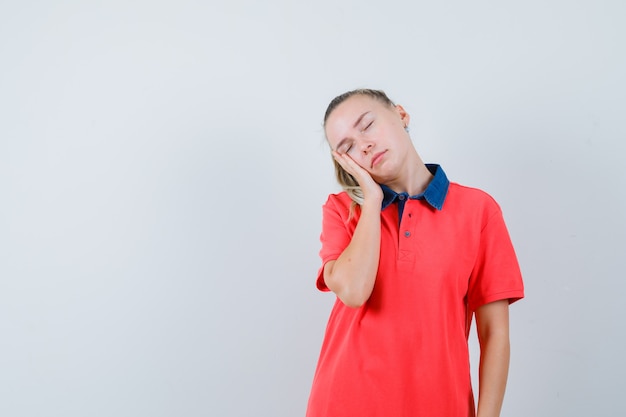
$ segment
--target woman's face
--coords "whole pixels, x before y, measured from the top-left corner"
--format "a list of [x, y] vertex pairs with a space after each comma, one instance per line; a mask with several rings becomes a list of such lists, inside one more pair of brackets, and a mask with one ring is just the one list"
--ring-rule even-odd
[[369, 96], [363, 95], [356, 95], [347, 99], [335, 108], [326, 121], [325, 128], [327, 138], [331, 148], [341, 154], [347, 154], [359, 165], [367, 171], [378, 183], [384, 183], [393, 178], [401, 168], [412, 145], [409, 136], [405, 129], [409, 122], [409, 116], [400, 105], [393, 107]]

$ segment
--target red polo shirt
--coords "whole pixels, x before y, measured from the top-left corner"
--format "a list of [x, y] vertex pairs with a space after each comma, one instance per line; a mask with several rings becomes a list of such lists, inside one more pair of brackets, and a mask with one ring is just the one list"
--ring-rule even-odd
[[[448, 182], [440, 168], [439, 178], [443, 174], [448, 191], [443, 193], [441, 211], [426, 199], [403, 199], [403, 215], [400, 223], [397, 207], [393, 204], [381, 210], [381, 255], [374, 289], [368, 301], [361, 308], [350, 308], [337, 299], [330, 315], [308, 404], [307, 417], [421, 417], [469, 417], [475, 414], [469, 367], [468, 334], [473, 313], [481, 305], [503, 299], [513, 302], [523, 297], [523, 285], [519, 267], [499, 206], [490, 196], [479, 190]], [[347, 193], [331, 194], [323, 207], [322, 248], [320, 254], [322, 261], [317, 280], [318, 289], [328, 291], [323, 279], [323, 267], [329, 260], [336, 260], [349, 243], [359, 218], [359, 207], [355, 208], [352, 218], [348, 220], [351, 201]]]

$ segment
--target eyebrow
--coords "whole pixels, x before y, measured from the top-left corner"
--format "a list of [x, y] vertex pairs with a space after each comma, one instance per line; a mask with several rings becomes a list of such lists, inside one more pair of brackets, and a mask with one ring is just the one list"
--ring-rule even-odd
[[[362, 120], [370, 111], [366, 111], [360, 115], [357, 119], [353, 125], [353, 128], [355, 128], [360, 124]], [[349, 138], [343, 138], [337, 145], [335, 148], [335, 150], [339, 149], [348, 139]]]
[[361, 114], [353, 125], [353, 126], [355, 129], [360, 122], [361, 122], [365, 115], [366, 115], [371, 112], [369, 111], [367, 111]]

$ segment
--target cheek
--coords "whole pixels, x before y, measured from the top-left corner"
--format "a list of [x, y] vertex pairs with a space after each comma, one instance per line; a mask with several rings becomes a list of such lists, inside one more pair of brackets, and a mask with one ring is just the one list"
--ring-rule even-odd
[[347, 153], [359, 166], [363, 167], [364, 162], [362, 153], [355, 149], [356, 147], [351, 148]]
[[370, 168], [369, 164], [368, 166], [368, 161], [362, 154], [357, 152], [355, 155], [350, 155], [351, 157], [354, 161], [358, 165], [363, 169], [369, 172]]

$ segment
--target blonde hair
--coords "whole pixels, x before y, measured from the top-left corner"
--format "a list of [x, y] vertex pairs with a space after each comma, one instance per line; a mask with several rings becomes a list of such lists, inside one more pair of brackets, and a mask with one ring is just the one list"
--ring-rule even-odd
[[[324, 116], [324, 128], [329, 117], [334, 110], [342, 103], [352, 96], [361, 95], [370, 97], [390, 106], [395, 106], [394, 102], [381, 90], [365, 89], [358, 89], [346, 92], [336, 97], [329, 103]], [[362, 190], [353, 176], [343, 169], [339, 163], [333, 159], [336, 179], [345, 192], [349, 195], [352, 200], [351, 215], [353, 208], [357, 205], [362, 205], [364, 200]]]

